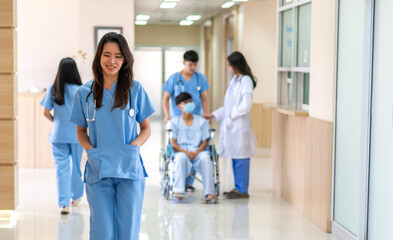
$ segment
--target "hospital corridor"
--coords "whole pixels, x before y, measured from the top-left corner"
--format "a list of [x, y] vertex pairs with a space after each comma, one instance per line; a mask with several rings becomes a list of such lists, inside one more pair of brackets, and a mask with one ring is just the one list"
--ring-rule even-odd
[[393, 234], [393, 125], [393, 74], [391, 70], [393, 33], [389, 32], [393, 2], [389, 0], [42, 0], [0, 0], [0, 240], [393, 240]]

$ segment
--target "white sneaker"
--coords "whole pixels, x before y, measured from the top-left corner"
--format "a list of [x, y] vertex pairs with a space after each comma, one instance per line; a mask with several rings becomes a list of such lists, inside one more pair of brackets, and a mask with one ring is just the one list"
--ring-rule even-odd
[[80, 198], [79, 198], [75, 200], [73, 200], [71, 201], [71, 205], [72, 207], [76, 207], [80, 202], [82, 198], [81, 196]]
[[62, 215], [66, 215], [70, 213], [70, 208], [67, 206], [62, 206], [64, 207], [60, 208], [60, 212]]

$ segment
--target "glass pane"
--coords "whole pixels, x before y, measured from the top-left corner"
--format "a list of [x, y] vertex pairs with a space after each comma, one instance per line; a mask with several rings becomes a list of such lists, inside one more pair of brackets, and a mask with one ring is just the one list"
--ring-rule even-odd
[[373, 81], [372, 108], [371, 133], [370, 169], [369, 210], [369, 222], [368, 239], [387, 240], [393, 239], [393, 204], [393, 150], [392, 146], [393, 140], [392, 112], [393, 108], [393, 81], [392, 62], [391, 57], [393, 54], [393, 33], [390, 31], [393, 7], [393, 1], [389, 0], [377, 0], [375, 3], [375, 19], [374, 46]]
[[[156, 49], [138, 49], [134, 51], [134, 56], [135, 60], [134, 65], [134, 78], [140, 82], [143, 86], [147, 93], [155, 108], [155, 112], [154, 115], [161, 115], [162, 106], [161, 101], [162, 103], [162, 52], [160, 47]], [[154, 69], [154, 71], [151, 70]]]
[[282, 0], [281, 3], [282, 7], [283, 5], [287, 5], [290, 4], [294, 2], [294, 0]]
[[345, 1], [340, 1], [338, 50], [338, 61], [336, 95], [336, 129], [335, 154], [334, 220], [344, 228], [358, 236], [359, 230], [359, 190], [360, 186], [359, 182], [361, 165], [360, 164], [362, 146], [360, 141], [361, 123], [362, 100], [362, 86], [363, 50], [363, 25], [358, 23], [364, 22], [365, 5], [357, 0], [347, 0]]
[[298, 35], [297, 62], [297, 66], [302, 67], [309, 67], [310, 63], [310, 47], [311, 25], [311, 3], [307, 4], [306, 4], [299, 7], [298, 16]]
[[303, 104], [308, 105], [309, 105], [309, 89], [310, 79], [310, 75], [309, 73], [305, 73], [303, 76]]
[[293, 10], [291, 9], [292, 10], [288, 10], [281, 13], [282, 15], [282, 33], [281, 60], [282, 66], [287, 67], [291, 67], [292, 65], [292, 35], [293, 31], [292, 16]]
[[173, 74], [176, 72], [180, 72], [183, 68], [183, 58], [184, 52], [188, 50], [189, 49], [185, 49], [181, 48], [179, 49], [175, 49], [165, 50], [165, 81]]

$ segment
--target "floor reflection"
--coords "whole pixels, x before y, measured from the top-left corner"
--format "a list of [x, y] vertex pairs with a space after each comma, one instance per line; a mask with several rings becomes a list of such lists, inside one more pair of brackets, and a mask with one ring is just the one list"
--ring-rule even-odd
[[84, 219], [82, 214], [77, 212], [72, 212], [71, 214], [67, 215], [61, 215], [57, 225], [57, 240], [82, 240], [83, 238], [83, 234], [85, 230], [84, 223]]

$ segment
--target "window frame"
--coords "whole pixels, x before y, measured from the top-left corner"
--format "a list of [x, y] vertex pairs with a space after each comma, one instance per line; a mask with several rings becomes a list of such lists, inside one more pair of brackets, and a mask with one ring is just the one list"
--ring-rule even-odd
[[[305, 73], [310, 73], [310, 67], [297, 67], [298, 53], [298, 42], [299, 20], [299, 7], [308, 4], [312, 4], [312, 0], [295, 0], [291, 3], [283, 6], [283, 0], [279, 1], [278, 14], [278, 45], [277, 80], [277, 105], [293, 108], [308, 110], [310, 104], [303, 104], [303, 77]], [[282, 61], [283, 28], [283, 13], [292, 9], [292, 46], [291, 67], [283, 67]], [[282, 77], [286, 73], [291, 72], [292, 76], [292, 80], [288, 81]], [[283, 85], [284, 79], [287, 84], [290, 84], [291, 93], [288, 93], [288, 87]], [[283, 101], [283, 91], [286, 97]]]

